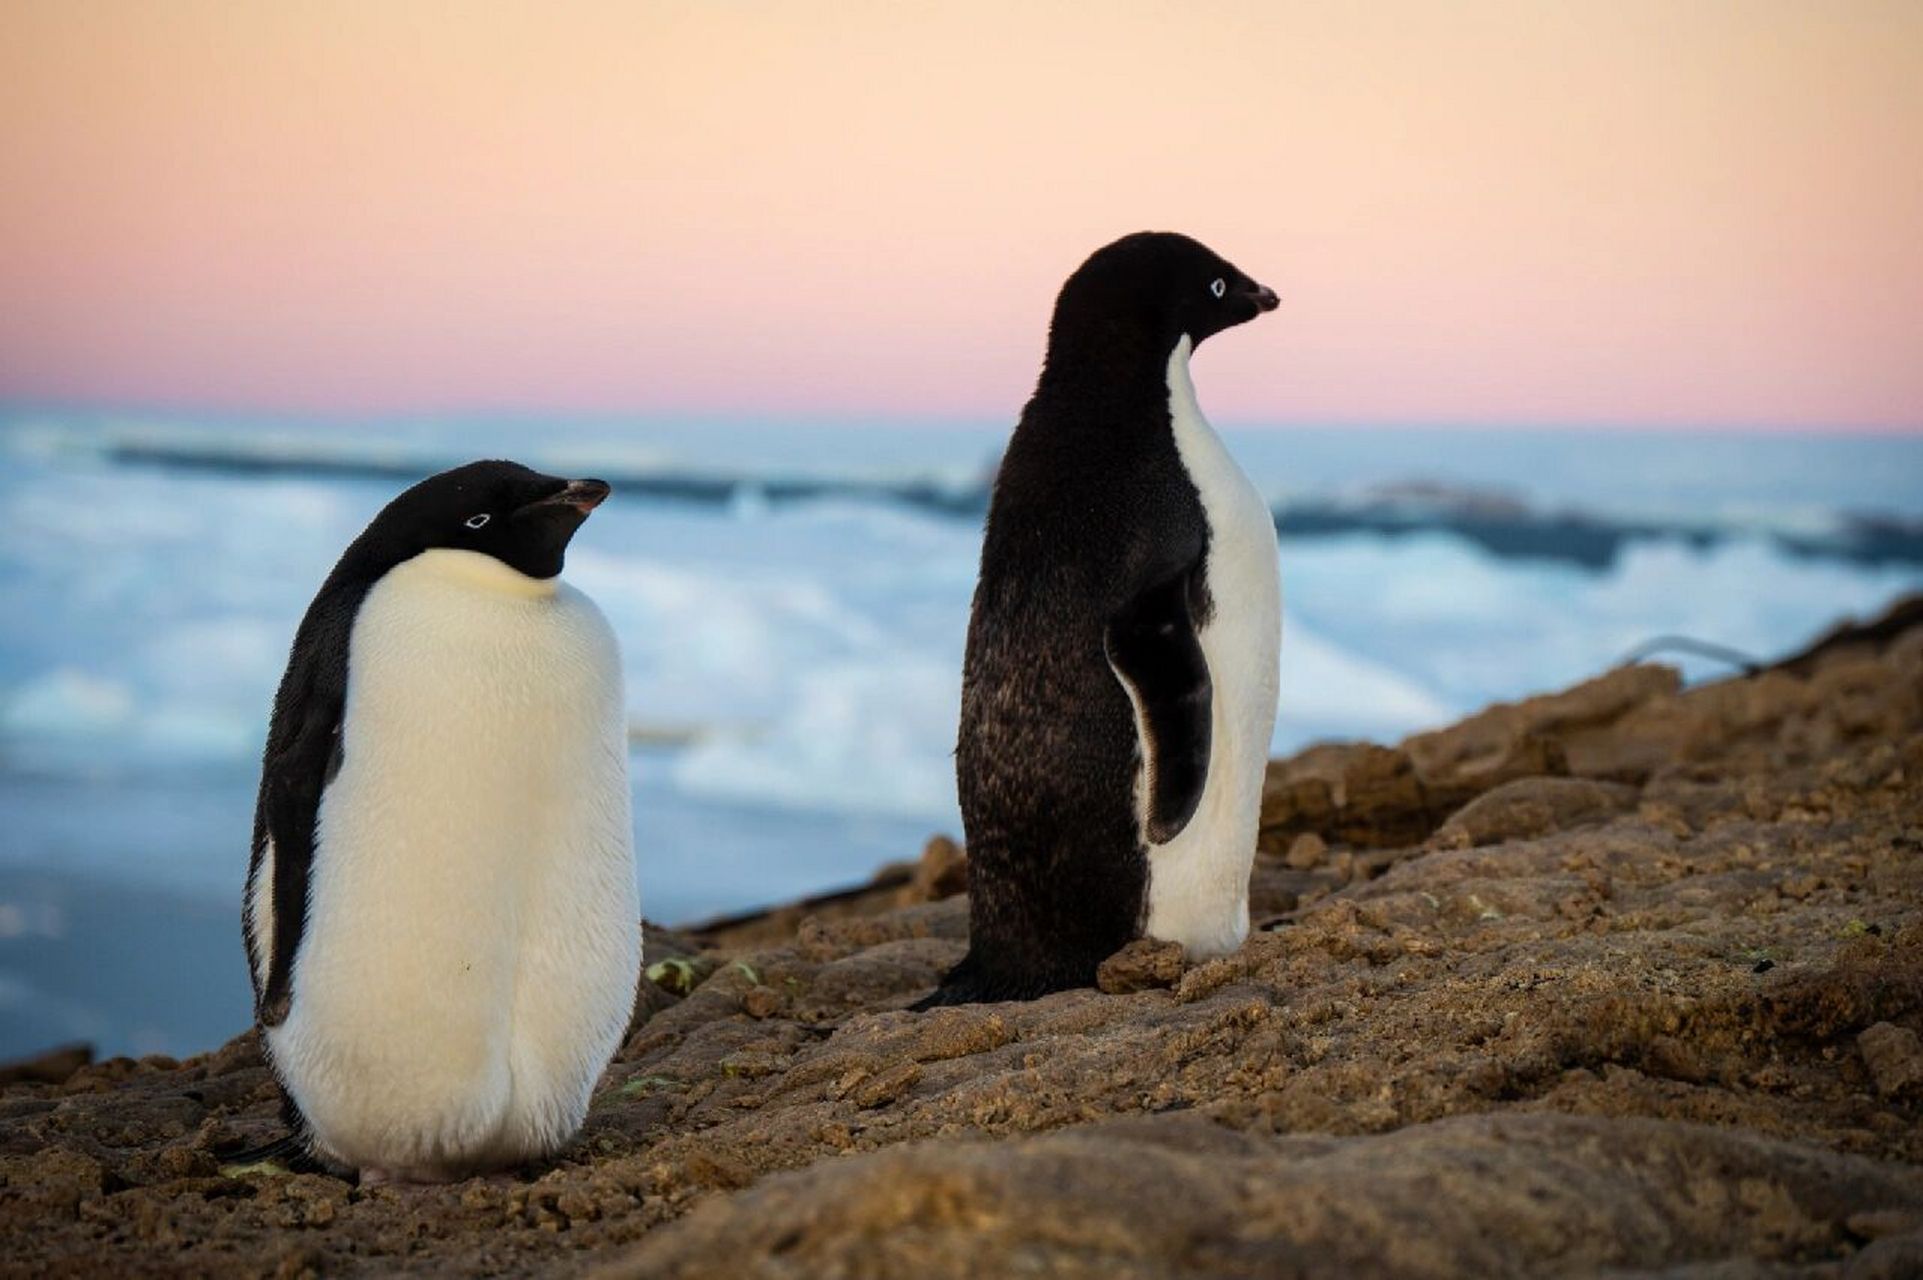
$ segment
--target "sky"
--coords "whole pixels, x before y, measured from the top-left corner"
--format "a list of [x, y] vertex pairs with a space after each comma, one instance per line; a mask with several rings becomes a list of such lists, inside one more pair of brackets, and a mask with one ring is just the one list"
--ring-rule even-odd
[[697, 414], [897, 420], [1011, 419], [1034, 382], [1054, 290], [1088, 251], [1137, 228], [1188, 231], [1282, 294], [1279, 313], [1210, 341], [1195, 363], [1204, 404], [1218, 421], [1923, 429], [1923, 5], [1902, 0], [1261, 3], [753, 3], [515, 3], [6, 0], [0, 22], [0, 401], [339, 418], [470, 413]]

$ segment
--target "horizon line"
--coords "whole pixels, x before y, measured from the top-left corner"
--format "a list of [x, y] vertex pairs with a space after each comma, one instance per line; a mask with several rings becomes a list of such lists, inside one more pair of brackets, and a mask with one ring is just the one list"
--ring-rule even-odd
[[[351, 413], [260, 408], [199, 406], [154, 402], [81, 401], [0, 397], [0, 420], [36, 414], [102, 418], [155, 418], [178, 424], [288, 426], [327, 428], [401, 424], [538, 422], [632, 426], [714, 423], [915, 430], [983, 428], [1012, 429], [1020, 414], [896, 413], [871, 409], [827, 409], [811, 412], [661, 407], [609, 409], [511, 407], [403, 408]], [[1639, 420], [1629, 419], [1410, 419], [1326, 417], [1252, 418], [1240, 415], [1213, 415], [1210, 421], [1219, 428], [1253, 431], [1330, 430], [1546, 432], [1903, 438], [1923, 435], [1923, 418], [1911, 423], [1881, 422], [1826, 423]]]

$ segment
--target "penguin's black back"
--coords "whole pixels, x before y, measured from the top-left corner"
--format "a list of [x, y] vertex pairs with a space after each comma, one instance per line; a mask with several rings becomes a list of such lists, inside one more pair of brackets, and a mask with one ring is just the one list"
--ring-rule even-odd
[[[1030, 997], [1092, 982], [1099, 963], [1139, 933], [1145, 910], [1148, 871], [1133, 792], [1138, 746], [1133, 707], [1104, 654], [1107, 626], [1141, 590], [1187, 571], [1193, 612], [1207, 615], [1207, 589], [1201, 573], [1209, 532], [1201, 500], [1179, 458], [1170, 420], [1167, 361], [1178, 334], [1068, 312], [1076, 300], [1067, 287], [1057, 309], [1049, 365], [1010, 442], [994, 486], [967, 642], [956, 772], [970, 865], [970, 952], [924, 1005]], [[1083, 320], [1108, 333], [1064, 359], [1063, 338]]]

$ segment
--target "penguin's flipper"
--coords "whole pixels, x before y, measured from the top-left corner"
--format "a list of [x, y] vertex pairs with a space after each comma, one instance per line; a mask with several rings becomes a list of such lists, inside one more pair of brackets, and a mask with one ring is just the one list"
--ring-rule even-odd
[[[345, 701], [345, 638], [334, 645], [299, 645], [277, 698], [264, 768], [256, 825], [256, 857], [271, 856], [272, 937], [268, 939], [268, 969], [257, 990], [257, 1016], [265, 1026], [275, 1026], [286, 1019], [291, 999], [291, 972], [307, 913], [309, 876], [314, 849], [316, 822], [323, 791], [341, 765], [340, 730]], [[317, 630], [335, 620], [323, 616]]]
[[1146, 834], [1152, 843], [1166, 843], [1181, 833], [1193, 815], [1204, 790], [1210, 762], [1212, 685], [1206, 659], [1197, 636], [1190, 596], [1191, 574], [1184, 571], [1137, 594], [1109, 621], [1104, 638], [1109, 663], [1129, 694], [1135, 710], [1148, 791]]

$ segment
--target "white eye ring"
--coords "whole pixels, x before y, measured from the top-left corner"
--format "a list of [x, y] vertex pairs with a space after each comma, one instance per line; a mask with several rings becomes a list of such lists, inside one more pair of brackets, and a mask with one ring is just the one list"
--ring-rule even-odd
[[491, 515], [487, 513], [481, 513], [469, 517], [464, 523], [467, 528], [477, 530], [488, 524], [491, 519]]
[[1219, 299], [1224, 297], [1226, 292], [1226, 284], [1225, 279], [1217, 277], [1210, 285], [1209, 288], [1211, 293], [1215, 298]]

